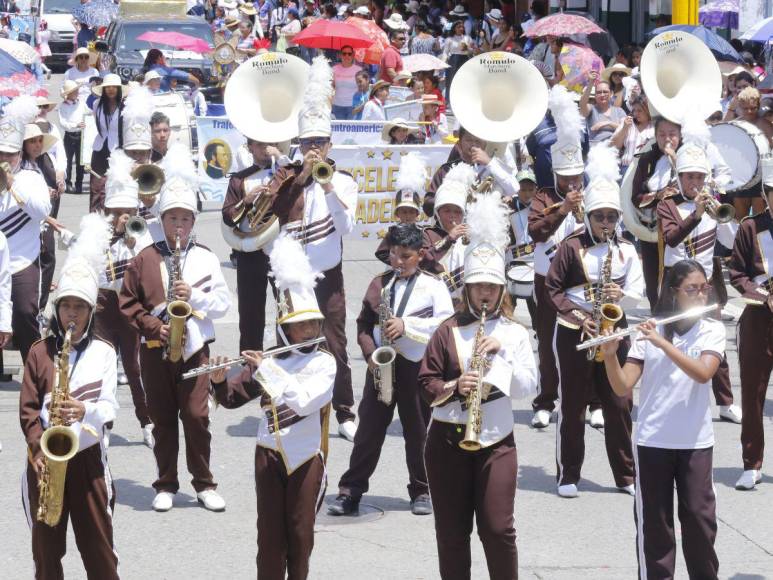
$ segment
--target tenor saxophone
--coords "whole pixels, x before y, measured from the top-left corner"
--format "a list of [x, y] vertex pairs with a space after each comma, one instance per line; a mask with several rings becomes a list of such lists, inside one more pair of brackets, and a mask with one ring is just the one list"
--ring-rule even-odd
[[[613, 249], [612, 236], [608, 229], [603, 229], [604, 237], [608, 247], [594, 296], [594, 304], [592, 316], [598, 330], [599, 337], [605, 329], [612, 328], [621, 320], [623, 313], [622, 308], [615, 303], [603, 303], [603, 289], [605, 285], [612, 282], [612, 269]], [[589, 361], [603, 362], [603, 353], [596, 347], [589, 349], [587, 357]]]
[[482, 426], [482, 414], [483, 378], [488, 365], [485, 355], [478, 352], [481, 341], [485, 338], [485, 327], [488, 305], [484, 302], [481, 309], [480, 322], [473, 342], [471, 358], [469, 364], [469, 370], [477, 371], [478, 375], [476, 385], [467, 393], [466, 404], [468, 414], [466, 424], [464, 438], [458, 443], [461, 448], [468, 451], [476, 451], [481, 448], [480, 437]]
[[65, 334], [63, 344], [56, 361], [57, 380], [51, 393], [49, 410], [50, 416], [49, 426], [41, 437], [40, 446], [44, 456], [43, 466], [39, 475], [39, 496], [36, 520], [52, 527], [59, 523], [62, 512], [64, 491], [68, 461], [78, 452], [79, 446], [78, 436], [72, 428], [66, 425], [62, 416], [62, 404], [70, 398], [69, 375], [69, 359], [74, 323], [70, 323]]
[[372, 353], [371, 358], [377, 366], [374, 370], [374, 381], [378, 400], [388, 406], [392, 403], [394, 396], [394, 362], [396, 358], [396, 351], [392, 345], [392, 341], [386, 337], [385, 331], [387, 322], [393, 315], [390, 305], [390, 296], [392, 287], [400, 274], [400, 270], [395, 270], [392, 279], [382, 288], [381, 297], [378, 309], [381, 346]]
[[174, 288], [175, 282], [182, 279], [181, 253], [181, 237], [178, 230], [175, 237], [175, 248], [172, 255], [169, 270], [169, 281], [167, 295], [167, 313], [169, 328], [169, 335], [165, 351], [165, 358], [175, 363], [181, 359], [185, 336], [185, 323], [192, 313], [192, 307], [185, 301], [175, 299]]

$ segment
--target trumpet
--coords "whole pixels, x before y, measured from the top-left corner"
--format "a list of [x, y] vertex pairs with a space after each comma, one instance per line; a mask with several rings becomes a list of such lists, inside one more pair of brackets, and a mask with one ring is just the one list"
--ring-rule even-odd
[[[622, 329], [607, 335], [603, 335], [592, 338], [576, 345], [576, 350], [579, 351], [594, 348], [611, 341], [631, 335], [638, 331], [636, 326]], [[653, 321], [658, 326], [669, 324], [686, 319], [699, 317], [718, 308], [718, 304], [710, 304], [712, 305], [698, 306], [689, 309], [681, 313]]]
[[704, 187], [696, 200], [697, 201], [705, 200], [705, 211], [709, 216], [720, 224], [729, 223], [735, 218], [735, 208], [730, 204], [722, 203], [715, 198], [708, 187]]
[[140, 164], [132, 170], [131, 175], [138, 183], [139, 191], [139, 195], [155, 195], [159, 193], [165, 181], [164, 171], [159, 166], [152, 163]]
[[130, 216], [125, 225], [124, 240], [135, 240], [144, 235], [147, 231], [147, 223], [141, 216]]
[[[182, 374], [182, 379], [185, 380], [216, 371], [225, 368], [245, 363], [246, 357], [238, 357], [238, 358], [216, 364], [210, 364], [201, 366], [193, 369]], [[272, 349], [262, 354], [264, 358], [270, 358], [296, 349], [300, 349], [320, 344], [326, 340], [324, 335], [310, 340]]]
[[[571, 210], [576, 222], [579, 224], [583, 223], [585, 214], [584, 205], [582, 201], [577, 208]], [[563, 204], [563, 200], [546, 207], [542, 210], [542, 214], [545, 216], [549, 215], [560, 208]]]
[[321, 185], [323, 185], [331, 182], [333, 177], [334, 171], [333, 167], [327, 162], [321, 160], [314, 163], [312, 167], [312, 176], [315, 181]]

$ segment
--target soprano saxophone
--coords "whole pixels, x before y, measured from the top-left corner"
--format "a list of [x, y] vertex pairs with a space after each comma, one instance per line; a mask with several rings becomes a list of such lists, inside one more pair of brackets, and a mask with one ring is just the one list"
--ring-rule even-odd
[[175, 363], [181, 359], [185, 336], [185, 323], [192, 313], [192, 307], [185, 301], [175, 299], [174, 288], [175, 282], [182, 279], [181, 251], [181, 237], [178, 230], [175, 237], [175, 246], [168, 269], [169, 273], [169, 280], [167, 292], [167, 313], [169, 328], [169, 336], [164, 354], [165, 358]]
[[467, 417], [464, 438], [458, 443], [461, 448], [468, 451], [475, 451], [481, 448], [480, 437], [482, 429], [483, 376], [488, 366], [488, 362], [485, 355], [478, 352], [481, 342], [485, 337], [485, 326], [487, 314], [488, 304], [484, 303], [481, 309], [480, 322], [474, 338], [468, 370], [477, 371], [478, 375], [476, 385], [469, 392], [466, 397]]
[[62, 404], [70, 398], [69, 375], [69, 359], [74, 323], [69, 323], [61, 350], [56, 358], [57, 380], [51, 392], [49, 411], [50, 424], [41, 437], [40, 448], [44, 455], [44, 462], [39, 477], [39, 496], [36, 520], [52, 527], [58, 525], [62, 513], [65, 482], [68, 462], [79, 450], [78, 436], [72, 428], [66, 425], [62, 415]]
[[[613, 303], [603, 303], [603, 289], [605, 285], [612, 282], [612, 268], [613, 250], [612, 235], [606, 227], [603, 231], [604, 237], [608, 247], [594, 296], [592, 318], [598, 330], [599, 337], [606, 328], [613, 328], [622, 317], [623, 313], [621, 307]], [[588, 349], [587, 359], [590, 361], [603, 362], [603, 353], [596, 347]]]
[[374, 381], [379, 401], [388, 406], [392, 403], [394, 396], [394, 362], [396, 358], [396, 351], [392, 346], [392, 341], [386, 337], [386, 323], [393, 315], [390, 305], [390, 296], [392, 287], [400, 275], [400, 270], [395, 270], [392, 279], [382, 288], [378, 311], [381, 346], [372, 353], [371, 358], [377, 366], [374, 370]]

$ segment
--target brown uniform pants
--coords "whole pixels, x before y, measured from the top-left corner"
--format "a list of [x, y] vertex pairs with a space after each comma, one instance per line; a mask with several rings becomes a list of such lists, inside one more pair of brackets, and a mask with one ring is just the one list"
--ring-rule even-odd
[[764, 438], [763, 415], [768, 384], [773, 366], [773, 315], [766, 306], [758, 306], [748, 305], [740, 317], [738, 328], [738, 353], [740, 369], [742, 412], [743, 410], [741, 437], [742, 453], [744, 470], [761, 469], [764, 451]]
[[113, 541], [113, 530], [112, 517], [115, 501], [115, 491], [106, 461], [99, 445], [94, 445], [78, 453], [68, 462], [61, 519], [57, 526], [51, 527], [36, 520], [39, 495], [37, 476], [28, 461], [22, 492], [23, 503], [32, 534], [32, 550], [35, 567], [35, 578], [39, 580], [63, 580], [64, 576], [61, 561], [66, 552], [66, 545], [68, 522], [71, 518], [76, 542], [89, 580], [110, 580], [118, 578], [118, 558]]
[[342, 423], [349, 420], [354, 420], [355, 416], [351, 409], [354, 404], [354, 397], [352, 385], [351, 370], [346, 349], [347, 343], [345, 331], [346, 315], [346, 304], [341, 263], [335, 267], [324, 272], [315, 289], [316, 298], [321, 311], [325, 317], [323, 332], [327, 342], [327, 347], [335, 359], [337, 368], [334, 386], [332, 405], [336, 412], [337, 422]]
[[19, 350], [24, 363], [29, 350], [33, 343], [40, 338], [40, 330], [37, 318], [39, 311], [40, 270], [37, 260], [20, 271], [12, 275], [12, 281], [11, 298], [13, 307], [12, 316], [13, 342]]
[[135, 411], [135, 415], [142, 427], [150, 423], [145, 391], [141, 379], [139, 361], [140, 335], [127, 321], [125, 317], [121, 315], [118, 304], [117, 293], [111, 290], [100, 289], [98, 297], [98, 305], [95, 318], [95, 331], [96, 335], [108, 340], [120, 354], [124, 371], [127, 377]]
[[[555, 355], [559, 363], [559, 413], [556, 431], [557, 435], [557, 475], [558, 485], [575, 484], [579, 482], [585, 451], [584, 439], [585, 419], [585, 408], [590, 389], [594, 388], [600, 400], [605, 420], [604, 436], [608, 459], [617, 486], [626, 486], [633, 483], [634, 467], [631, 443], [632, 423], [632, 394], [622, 397], [615, 394], [608, 380], [604, 364], [587, 360], [587, 351], [577, 351], [575, 347], [581, 340], [581, 331], [557, 325], [554, 345]], [[618, 358], [623, 365], [628, 349], [628, 342], [622, 342], [618, 352]]]
[[424, 462], [424, 451], [427, 427], [430, 415], [429, 407], [419, 394], [417, 379], [420, 362], [412, 362], [398, 355], [394, 364], [395, 390], [392, 404], [388, 406], [378, 400], [372, 373], [368, 370], [362, 400], [358, 408], [359, 422], [349, 463], [349, 468], [343, 475], [339, 483], [339, 493], [359, 498], [370, 489], [368, 482], [376, 469], [387, 431], [392, 419], [396, 406], [402, 424], [407, 466], [409, 475], [408, 493], [412, 501], [416, 496], [429, 493]]
[[261, 250], [251, 252], [245, 252], [235, 251], [237, 263], [237, 288], [240, 340], [239, 346], [240, 352], [246, 350], [263, 350], [263, 343], [265, 324], [265, 309], [266, 303], [269, 266], [268, 256]]
[[470, 541], [474, 518], [486, 558], [489, 576], [493, 580], [513, 580], [518, 578], [518, 560], [514, 522], [514, 501], [516, 488], [517, 456], [513, 434], [495, 444], [475, 452], [463, 451], [458, 444], [464, 433], [463, 426], [433, 421], [429, 428], [425, 453], [426, 466], [433, 503], [440, 575], [443, 580], [469, 580], [471, 576], [471, 562]]
[[314, 526], [317, 510], [321, 504], [323, 481], [325, 477], [325, 467], [320, 455], [315, 456], [288, 475], [282, 456], [276, 451], [256, 446], [255, 459], [255, 473], [257, 500], [257, 546], [257, 577], [262, 580], [302, 580], [308, 577], [310, 559], [314, 543]]
[[141, 373], [146, 393], [150, 418], [154, 425], [153, 432], [155, 443], [153, 451], [157, 462], [158, 477], [152, 486], [158, 491], [176, 493], [179, 488], [177, 461], [179, 446], [179, 435], [178, 416], [182, 422], [186, 448], [186, 460], [189, 473], [193, 476], [192, 484], [196, 492], [216, 488], [210, 468], [210, 453], [211, 435], [208, 429], [209, 421], [208, 411], [209, 379], [207, 374], [183, 381], [180, 376], [183, 372], [208, 363], [209, 349], [206, 345], [186, 362], [181, 360], [176, 363], [162, 360], [163, 348], [149, 348], [143, 344], [140, 350]]
[[719, 564], [714, 545], [717, 531], [716, 504], [712, 475], [713, 448], [690, 450], [682, 450], [637, 446], [636, 453], [637, 479], [635, 505], [635, 518], [637, 525], [637, 554], [639, 565], [639, 578], [647, 580], [674, 579], [676, 552], [676, 541], [674, 531], [674, 488], [676, 487], [679, 520], [681, 524], [682, 547], [689, 578], [708, 580], [717, 578]]

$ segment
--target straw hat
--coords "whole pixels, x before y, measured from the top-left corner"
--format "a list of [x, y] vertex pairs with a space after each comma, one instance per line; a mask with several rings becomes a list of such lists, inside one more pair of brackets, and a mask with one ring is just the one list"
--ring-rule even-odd
[[631, 69], [621, 63], [615, 63], [613, 66], [605, 68], [601, 75], [602, 81], [609, 82], [612, 74], [617, 73], [621, 73], [625, 76], [630, 76], [631, 72]]
[[469, 15], [461, 4], [457, 4], [453, 9], [453, 10], [449, 12], [449, 16], [458, 18], [465, 17], [469, 16]]
[[121, 87], [123, 86], [120, 78], [117, 74], [111, 73], [105, 76], [101, 84], [92, 88], [92, 92], [96, 95], [101, 97], [102, 95], [103, 88], [112, 86], [117, 87]]
[[491, 20], [497, 22], [499, 22], [503, 20], [503, 14], [500, 9], [494, 7], [491, 11], [486, 14], [486, 17]]
[[399, 128], [408, 130], [409, 132], [413, 133], [418, 131], [418, 127], [410, 125], [405, 119], [401, 118], [396, 118], [388, 122], [383, 127], [381, 136], [383, 141], [389, 142], [391, 138], [390, 132], [395, 128]]
[[366, 6], [361, 6], [356, 8], [353, 12], [354, 15], [366, 17], [370, 16], [370, 11], [368, 7]]
[[440, 106], [441, 102], [437, 95], [433, 94], [423, 94], [421, 100], [421, 105], [431, 105]]
[[37, 102], [38, 107], [51, 107], [56, 105], [57, 103], [51, 100], [50, 98], [42, 96], [38, 96], [36, 99], [36, 104]]
[[409, 27], [400, 14], [395, 12], [396, 13], [392, 13], [388, 19], [383, 20], [383, 24], [392, 30], [407, 30]]
[[149, 82], [153, 80], [161, 80], [161, 76], [158, 72], [157, 70], [151, 70], [144, 74], [143, 84], [147, 86]]
[[78, 83], [72, 80], [65, 80], [60, 91], [60, 95], [64, 100], [70, 94], [74, 92], [78, 92], [80, 87], [79, 87]]
[[25, 125], [24, 141], [43, 136], [43, 148], [42, 152], [46, 152], [59, 140], [53, 135], [44, 133], [37, 124], [32, 123]]
[[369, 93], [369, 98], [373, 98], [374, 94], [381, 88], [388, 88], [392, 85], [388, 82], [383, 80], [380, 80], [375, 83], [372, 86]]
[[224, 20], [224, 24], [227, 29], [232, 30], [238, 27], [240, 22], [240, 19], [233, 16], [227, 16]]
[[256, 9], [252, 3], [246, 4], [248, 3], [246, 3], [239, 6], [239, 11], [244, 14], [249, 16], [256, 15], [257, 13]]

